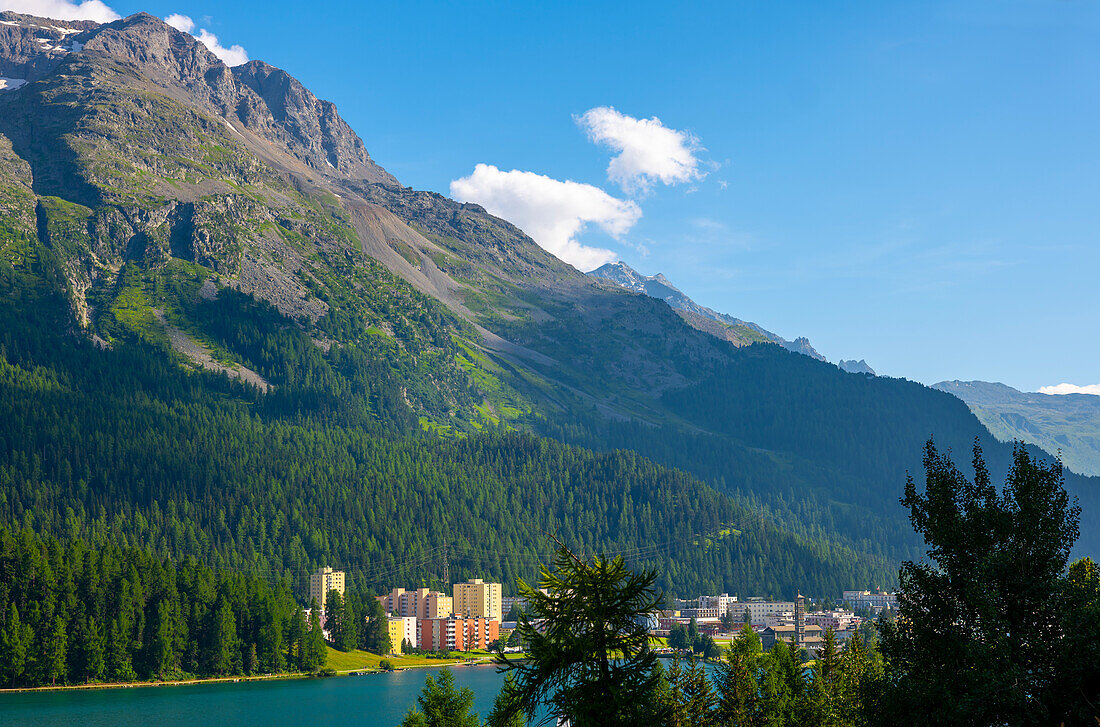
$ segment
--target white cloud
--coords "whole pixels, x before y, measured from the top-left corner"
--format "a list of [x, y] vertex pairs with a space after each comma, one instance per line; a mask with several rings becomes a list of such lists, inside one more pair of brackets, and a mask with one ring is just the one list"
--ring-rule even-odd
[[3, 0], [0, 4], [0, 10], [9, 10], [18, 13], [61, 20], [89, 20], [100, 23], [107, 23], [121, 18], [116, 12], [100, 0], [87, 0], [77, 3], [66, 0]]
[[616, 239], [632, 229], [643, 212], [634, 202], [613, 197], [597, 187], [571, 181], [562, 181], [534, 173], [515, 170], [505, 172], [491, 165], [478, 164], [470, 176], [452, 181], [450, 187], [451, 196], [458, 201], [479, 203], [492, 214], [506, 219], [520, 227], [541, 246], [562, 260], [586, 271], [617, 259], [617, 255], [609, 250], [582, 245], [576, 238], [589, 224], [595, 224]]
[[247, 53], [242, 46], [236, 45], [226, 48], [221, 45], [217, 37], [204, 28], [199, 30], [197, 34], [193, 32], [196, 26], [195, 22], [188, 16], [176, 13], [165, 18], [166, 23], [180, 31], [192, 34], [210, 50], [217, 57], [228, 66], [237, 66], [248, 62], [249, 58]]
[[607, 170], [608, 178], [629, 192], [647, 192], [656, 181], [670, 185], [696, 180], [703, 176], [696, 153], [700, 149], [698, 141], [690, 132], [676, 130], [665, 126], [658, 118], [638, 119], [623, 114], [611, 107], [596, 107], [575, 118], [577, 123], [584, 129], [591, 141], [607, 146], [619, 153], [611, 161]]
[[180, 14], [172, 14], [165, 18], [165, 22], [172, 27], [184, 33], [191, 33], [195, 26], [194, 21], [188, 16]]
[[1083, 394], [1097, 395], [1100, 396], [1100, 384], [1086, 385], [1080, 386], [1068, 383], [1062, 383], [1057, 385], [1040, 387], [1039, 393], [1051, 395], [1062, 395], [1078, 393]]

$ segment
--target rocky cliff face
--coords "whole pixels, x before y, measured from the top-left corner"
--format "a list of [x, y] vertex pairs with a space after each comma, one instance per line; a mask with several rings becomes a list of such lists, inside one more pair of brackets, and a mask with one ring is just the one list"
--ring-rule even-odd
[[[0, 74], [33, 82], [54, 72], [74, 54], [119, 65], [175, 100], [194, 105], [222, 119], [234, 133], [250, 132], [319, 175], [396, 184], [396, 178], [374, 163], [364, 145], [337, 112], [333, 103], [319, 100], [290, 74], [258, 61], [230, 69], [193, 37], [175, 29], [150, 14], [142, 13], [109, 24], [67, 23], [5, 13], [0, 28]], [[286, 160], [268, 158], [283, 167]]]
[[22, 82], [34, 82], [51, 73], [65, 56], [82, 46], [80, 39], [86, 37], [86, 32], [96, 28], [96, 24], [89, 21], [63, 21], [39, 18], [5, 11], [0, 13], [0, 76]]

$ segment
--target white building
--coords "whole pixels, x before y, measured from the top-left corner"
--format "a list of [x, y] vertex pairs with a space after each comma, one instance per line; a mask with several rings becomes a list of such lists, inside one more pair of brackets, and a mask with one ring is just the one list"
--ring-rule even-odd
[[743, 613], [743, 609], [737, 597], [725, 593], [717, 596], [702, 596], [699, 600], [699, 608], [715, 609], [719, 617], [732, 613], [735, 618], [739, 618]]
[[823, 629], [831, 629], [835, 632], [846, 630], [860, 623], [860, 618], [854, 615], [851, 611], [841, 610], [836, 610], [832, 611], [806, 613], [805, 618], [806, 625], [817, 625]]
[[751, 598], [744, 601], [739, 601], [734, 611], [735, 618], [743, 618], [744, 611], [748, 610], [750, 623], [755, 626], [765, 626], [767, 617], [789, 613], [793, 615], [795, 604], [791, 602], [766, 601], [760, 598]]
[[897, 594], [893, 593], [852, 590], [844, 590], [843, 599], [852, 609], [860, 609], [866, 607], [877, 613], [887, 608], [897, 611], [898, 605]]

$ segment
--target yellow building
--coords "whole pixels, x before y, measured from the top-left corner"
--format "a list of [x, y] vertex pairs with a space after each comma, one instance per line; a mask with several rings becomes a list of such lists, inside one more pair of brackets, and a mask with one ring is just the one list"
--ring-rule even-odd
[[413, 617], [420, 619], [427, 618], [444, 618], [451, 615], [453, 607], [453, 599], [440, 592], [430, 591], [426, 588], [422, 588], [412, 591], [407, 591], [402, 588], [395, 588], [389, 595], [377, 597], [384, 611], [394, 616]]
[[487, 583], [479, 579], [471, 579], [467, 582], [454, 584], [453, 612], [459, 616], [476, 617], [482, 617], [498, 621], [502, 621], [502, 585], [498, 583]]
[[427, 594], [424, 618], [445, 618], [454, 612], [454, 599], [439, 592], [432, 591]]
[[401, 617], [390, 617], [387, 622], [390, 642], [391, 646], [391, 653], [400, 654], [402, 641], [405, 637], [405, 618]]
[[322, 610], [326, 607], [327, 594], [333, 590], [338, 591], [342, 597], [345, 593], [345, 573], [341, 571], [336, 571], [327, 566], [310, 575], [310, 599], [315, 600]]

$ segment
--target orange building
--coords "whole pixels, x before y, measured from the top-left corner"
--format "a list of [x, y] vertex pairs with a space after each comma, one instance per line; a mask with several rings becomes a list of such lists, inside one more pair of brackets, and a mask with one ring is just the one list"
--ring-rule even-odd
[[463, 618], [452, 614], [445, 618], [429, 618], [419, 619], [417, 623], [417, 647], [427, 651], [468, 651], [476, 649], [487, 649], [489, 643], [499, 638], [500, 621], [482, 618]]

